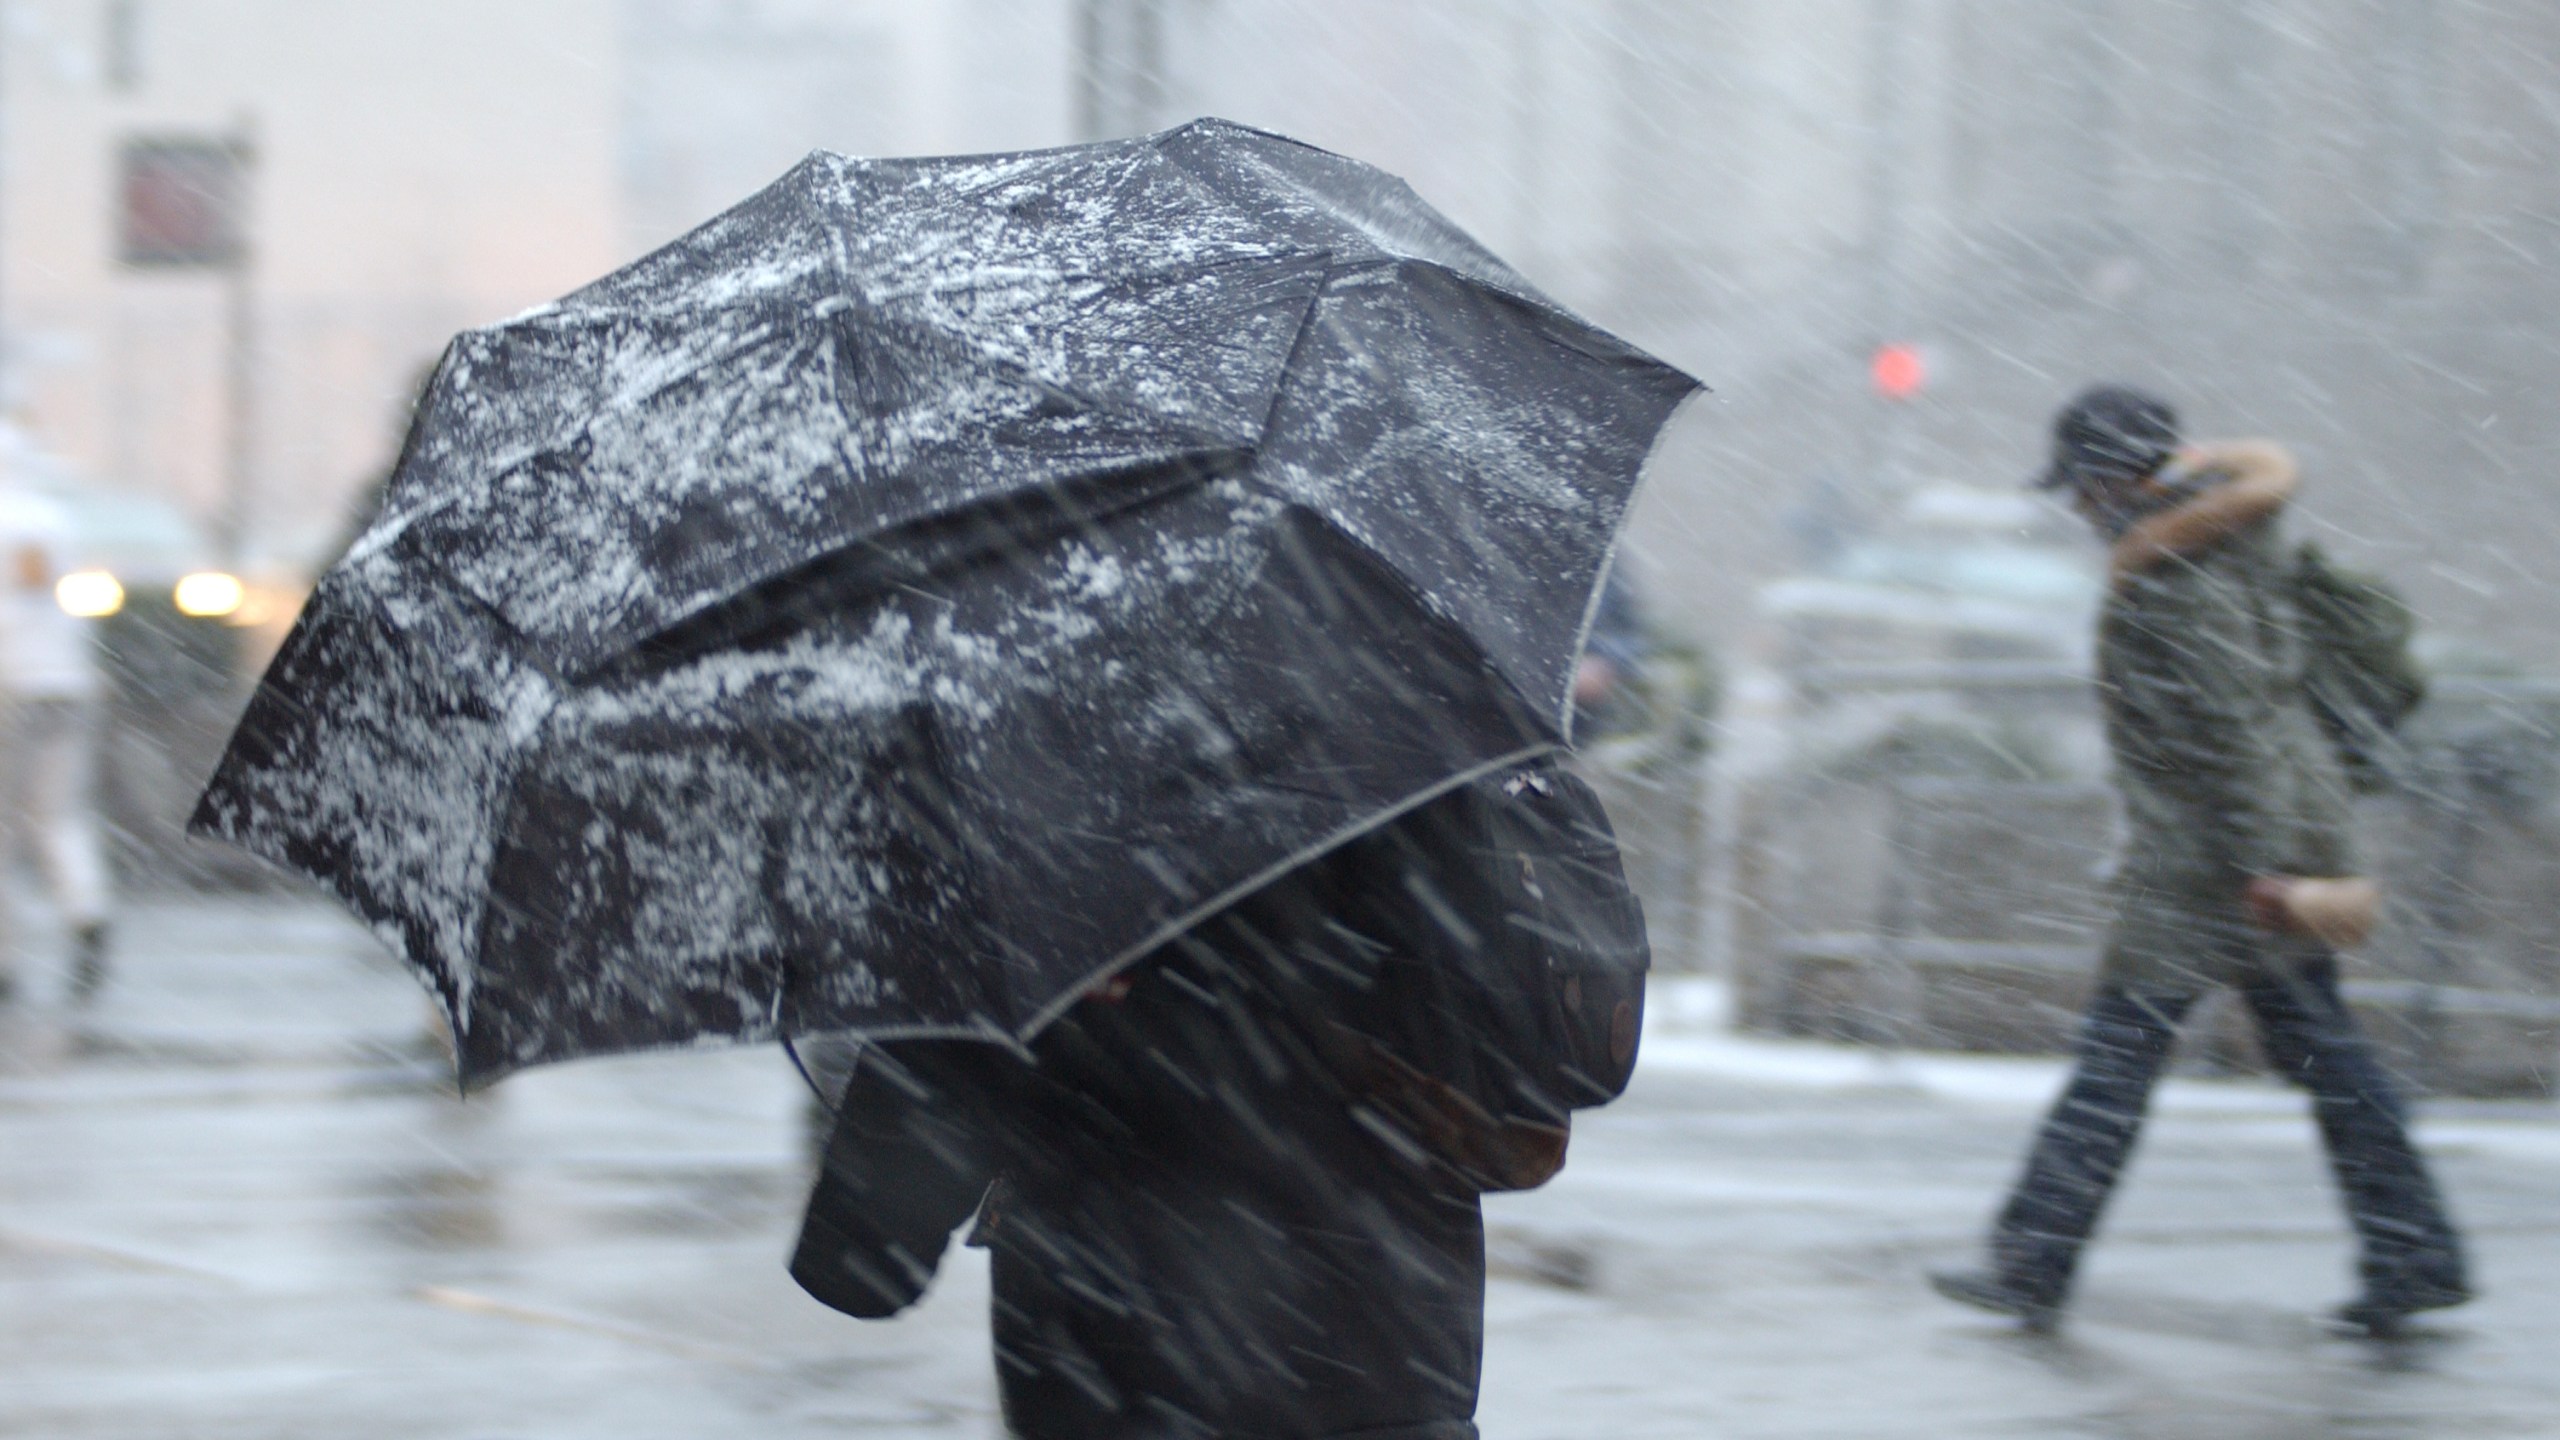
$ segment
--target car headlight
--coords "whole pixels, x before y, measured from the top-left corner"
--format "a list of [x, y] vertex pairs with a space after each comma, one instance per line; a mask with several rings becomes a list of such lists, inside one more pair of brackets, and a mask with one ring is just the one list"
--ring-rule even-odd
[[58, 606], [73, 617], [98, 618], [112, 615], [122, 608], [125, 600], [125, 589], [115, 576], [105, 570], [82, 570], [63, 575], [55, 584], [54, 593]]
[[239, 610], [246, 599], [246, 588], [240, 579], [230, 574], [218, 572], [199, 572], [182, 577], [174, 587], [173, 598], [176, 609], [186, 616], [209, 618], [228, 616]]

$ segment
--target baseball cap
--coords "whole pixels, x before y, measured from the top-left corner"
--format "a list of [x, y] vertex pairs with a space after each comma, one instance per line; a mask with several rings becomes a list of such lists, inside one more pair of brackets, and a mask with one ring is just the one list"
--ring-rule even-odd
[[2083, 390], [2060, 411], [2054, 420], [2050, 463], [2033, 484], [2040, 489], [2075, 488], [2096, 478], [2145, 476], [2157, 470], [2175, 454], [2179, 439], [2176, 412], [2165, 400], [2132, 386], [2100, 383]]

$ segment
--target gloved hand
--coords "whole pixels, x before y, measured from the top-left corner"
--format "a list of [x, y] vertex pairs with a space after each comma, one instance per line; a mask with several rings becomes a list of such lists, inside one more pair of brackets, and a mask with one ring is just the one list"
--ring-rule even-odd
[[2366, 877], [2309, 878], [2286, 876], [2259, 876], [2250, 880], [2243, 896], [2253, 921], [2273, 933], [2310, 936], [2335, 949], [2351, 949], [2368, 939], [2377, 922], [2380, 897], [2377, 885]]

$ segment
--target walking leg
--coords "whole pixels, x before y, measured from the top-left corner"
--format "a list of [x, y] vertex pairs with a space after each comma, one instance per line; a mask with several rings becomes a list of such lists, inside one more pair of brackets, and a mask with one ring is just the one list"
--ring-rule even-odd
[[2439, 1191], [2409, 1135], [2401, 1097], [2339, 994], [2336, 959], [2325, 951], [2301, 956], [2243, 990], [2279, 1071], [2311, 1093], [2316, 1120], [2351, 1223], [2360, 1235], [2363, 1296], [2350, 1309], [2359, 1323], [2458, 1304], [2469, 1298], [2464, 1255]]
[[2057, 1310], [2067, 1298], [2081, 1249], [2094, 1230], [2124, 1164], [2136, 1142], [2150, 1096], [2174, 1041], [2176, 1024], [2193, 1000], [2193, 996], [2140, 996], [2103, 990], [2090, 1007], [2078, 1040], [2076, 1068], [2041, 1129], [2021, 1177], [1994, 1227], [1992, 1258], [1997, 1279], [2026, 1305]]
[[108, 897], [108, 879], [94, 806], [97, 733], [101, 717], [92, 701], [54, 697], [29, 703], [27, 754], [30, 762], [26, 799], [39, 866], [73, 948], [72, 994], [81, 998], [95, 993], [105, 979]]

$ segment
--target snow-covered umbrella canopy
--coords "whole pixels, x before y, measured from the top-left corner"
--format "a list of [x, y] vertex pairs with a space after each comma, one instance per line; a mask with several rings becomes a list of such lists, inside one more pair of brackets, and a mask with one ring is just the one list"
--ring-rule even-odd
[[456, 340], [429, 389], [379, 519], [327, 576], [263, 682], [194, 823], [323, 882], [396, 944], [450, 1006], [466, 1084], [573, 1054], [829, 1030], [1023, 1039], [1088, 983], [1258, 883], [1497, 762], [1564, 743], [1571, 660], [1632, 489], [1658, 428], [1695, 382], [1554, 306], [1393, 178], [1343, 158], [1233, 124], [1206, 121], [1140, 140], [996, 157], [871, 161], [821, 153], [694, 234], [556, 303]]

